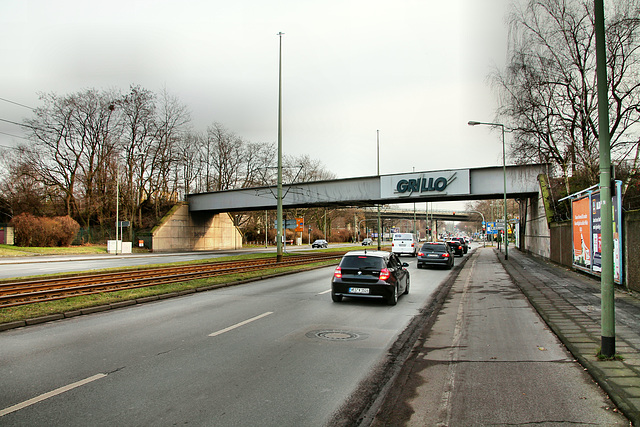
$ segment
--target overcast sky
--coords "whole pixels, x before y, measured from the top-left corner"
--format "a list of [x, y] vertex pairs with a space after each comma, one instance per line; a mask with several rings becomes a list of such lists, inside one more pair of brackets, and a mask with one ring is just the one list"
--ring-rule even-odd
[[[278, 32], [282, 32], [283, 151], [291, 155], [309, 154], [341, 178], [376, 174], [376, 130], [380, 131], [381, 174], [501, 165], [501, 134], [488, 127], [467, 127], [468, 120], [491, 121], [495, 114], [497, 94], [488, 86], [487, 76], [493, 68], [505, 66], [508, 33], [505, 19], [511, 0], [398, 0], [390, 1], [230, 0], [174, 1], [0, 0], [0, 50], [2, 61], [0, 98], [33, 107], [39, 106], [38, 92], [53, 92], [62, 95], [90, 88], [127, 90], [133, 83], [159, 93], [163, 88], [180, 99], [191, 112], [193, 130], [202, 131], [216, 121], [252, 143], [277, 141], [278, 69]], [[19, 122], [30, 113], [29, 109], [0, 100], [0, 119]], [[23, 134], [19, 127], [0, 121], [0, 146], [14, 146]]]

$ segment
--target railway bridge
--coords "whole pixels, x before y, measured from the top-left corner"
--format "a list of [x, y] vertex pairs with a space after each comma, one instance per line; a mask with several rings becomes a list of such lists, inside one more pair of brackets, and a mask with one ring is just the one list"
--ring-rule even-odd
[[[507, 198], [526, 201], [520, 205], [532, 211], [532, 215], [537, 217], [540, 193], [539, 176], [545, 173], [546, 165], [542, 164], [507, 166], [503, 173], [503, 166], [415, 172], [340, 179], [283, 185], [283, 208], [314, 207], [368, 207], [386, 204], [392, 204], [499, 199], [503, 198], [505, 176]], [[154, 232], [153, 251], [184, 250], [205, 250], [241, 247], [241, 236], [226, 213], [241, 211], [273, 210], [277, 207], [275, 185], [187, 195], [187, 204], [176, 208]], [[526, 212], [520, 218], [528, 218]]]

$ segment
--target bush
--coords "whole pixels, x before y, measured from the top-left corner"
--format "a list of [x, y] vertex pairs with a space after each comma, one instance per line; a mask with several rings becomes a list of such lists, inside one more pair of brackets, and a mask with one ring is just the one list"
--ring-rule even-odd
[[78, 223], [68, 216], [51, 218], [49, 217], [36, 217], [26, 212], [16, 216], [12, 219], [11, 224], [14, 228], [14, 234], [15, 244], [19, 246], [47, 247], [54, 246], [69, 246], [77, 233], [80, 227]]

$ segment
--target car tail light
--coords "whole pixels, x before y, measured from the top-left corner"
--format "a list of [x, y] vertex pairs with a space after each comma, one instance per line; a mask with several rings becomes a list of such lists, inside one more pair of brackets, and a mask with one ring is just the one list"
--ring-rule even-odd
[[449, 253], [445, 253], [442, 255], [445, 259], [446, 258], [450, 257], [450, 254]]
[[418, 256], [424, 256], [424, 253], [422, 252], [418, 252]]
[[380, 280], [386, 281], [390, 277], [390, 273], [388, 269], [387, 268], [383, 268], [380, 272], [379, 279]]
[[337, 266], [334, 272], [334, 278], [342, 278], [341, 267]]

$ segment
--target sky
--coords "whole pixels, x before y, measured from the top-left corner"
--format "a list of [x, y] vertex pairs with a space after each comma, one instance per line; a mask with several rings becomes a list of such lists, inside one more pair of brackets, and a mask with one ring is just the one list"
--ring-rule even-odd
[[[497, 105], [497, 92], [489, 86], [488, 74], [504, 66], [508, 46], [506, 16], [512, 0], [341, 0], [218, 0], [146, 1], [138, 0], [98, 2], [83, 0], [0, 0], [0, 52], [3, 65], [0, 71], [0, 119], [21, 122], [39, 102], [38, 93], [69, 94], [89, 88], [126, 90], [135, 84], [158, 93], [164, 90], [178, 98], [191, 112], [193, 131], [203, 131], [215, 121], [249, 142], [277, 142], [279, 31], [282, 35], [282, 142], [285, 155], [308, 155], [340, 178], [376, 175], [377, 134], [380, 148], [380, 174], [386, 174], [502, 165], [501, 133], [486, 126], [467, 126], [468, 120], [493, 121]], [[20, 127], [0, 120], [0, 147], [15, 146], [24, 134]]]

